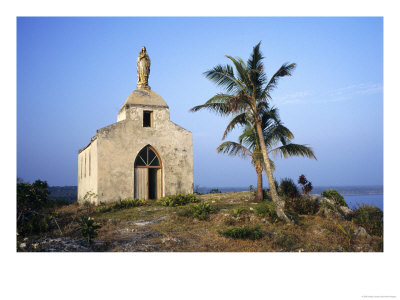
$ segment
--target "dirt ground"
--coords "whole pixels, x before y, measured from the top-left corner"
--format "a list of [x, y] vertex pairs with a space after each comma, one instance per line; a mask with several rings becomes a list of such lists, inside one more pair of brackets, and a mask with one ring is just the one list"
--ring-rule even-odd
[[[46, 251], [61, 252], [65, 251], [84, 252], [88, 251], [105, 252], [147, 251], [166, 252], [362, 252], [374, 252], [383, 251], [383, 242], [381, 237], [370, 235], [362, 237], [354, 235], [358, 226], [349, 221], [338, 218], [327, 218], [314, 215], [301, 215], [297, 224], [287, 224], [256, 215], [254, 209], [257, 203], [253, 202], [254, 194], [250, 192], [237, 192], [233, 193], [207, 194], [196, 196], [200, 202], [210, 203], [214, 209], [207, 220], [200, 220], [179, 214], [186, 207], [166, 207], [158, 205], [155, 201], [149, 201], [143, 206], [102, 213], [96, 211], [96, 207], [83, 207], [76, 204], [62, 207], [57, 212], [58, 227], [44, 236], [18, 238], [18, 251]], [[263, 234], [262, 238], [257, 240], [228, 238], [221, 235], [220, 231], [235, 226], [246, 226], [252, 227], [260, 225]], [[78, 218], [84, 215], [92, 217], [101, 227], [92, 245], [88, 245], [85, 239], [81, 238]], [[346, 230], [350, 234], [345, 234], [340, 227]]]

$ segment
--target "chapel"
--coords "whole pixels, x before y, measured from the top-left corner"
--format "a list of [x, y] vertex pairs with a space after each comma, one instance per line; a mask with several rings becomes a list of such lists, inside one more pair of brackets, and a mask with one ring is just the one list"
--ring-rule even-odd
[[150, 59], [145, 47], [142, 47], [137, 60], [137, 88], [128, 97], [119, 111], [116, 123], [97, 130], [96, 135], [90, 139], [90, 143], [78, 151], [78, 202], [82, 203], [86, 201], [96, 204], [113, 202], [128, 198], [154, 199], [179, 193], [187, 194], [193, 192], [193, 145], [191, 132], [170, 121], [169, 107], [162, 97], [152, 90], [148, 83], [150, 72]]

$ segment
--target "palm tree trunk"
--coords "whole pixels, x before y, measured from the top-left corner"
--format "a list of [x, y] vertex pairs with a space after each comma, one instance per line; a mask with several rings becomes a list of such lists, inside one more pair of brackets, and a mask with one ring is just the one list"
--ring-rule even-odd
[[262, 179], [262, 167], [258, 166], [256, 167], [257, 177], [257, 188], [255, 200], [257, 202], [262, 202], [263, 200], [263, 196]]
[[265, 166], [266, 166], [266, 172], [269, 184], [272, 200], [275, 204], [276, 213], [279, 218], [287, 223], [291, 222], [284, 212], [284, 201], [281, 200], [278, 196], [276, 189], [272, 171], [270, 163], [268, 154], [266, 148], [262, 129], [260, 120], [256, 120], [256, 126], [257, 132], [260, 142], [262, 152]]

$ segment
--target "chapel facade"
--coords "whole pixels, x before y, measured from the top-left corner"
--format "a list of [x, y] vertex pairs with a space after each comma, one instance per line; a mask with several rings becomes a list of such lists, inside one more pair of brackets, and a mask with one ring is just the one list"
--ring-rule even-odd
[[116, 123], [97, 130], [96, 136], [92, 137], [89, 144], [78, 151], [78, 202], [82, 203], [86, 201], [96, 204], [113, 202], [128, 198], [154, 199], [179, 193], [193, 193], [193, 145], [191, 132], [170, 121], [169, 107], [162, 97], [153, 91], [148, 84], [148, 80], [150, 73], [150, 59], [145, 48], [142, 47], [137, 60], [137, 89], [130, 94], [121, 108], [118, 114]]

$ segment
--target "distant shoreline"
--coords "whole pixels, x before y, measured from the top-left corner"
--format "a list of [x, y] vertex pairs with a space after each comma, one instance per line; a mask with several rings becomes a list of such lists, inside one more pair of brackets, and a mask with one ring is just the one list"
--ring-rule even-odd
[[[311, 194], [320, 194], [324, 191], [328, 189], [335, 189], [344, 196], [377, 195], [382, 195], [384, 194], [383, 190], [383, 186], [317, 186], [313, 188]], [[250, 187], [205, 187], [199, 186], [197, 188], [199, 193], [207, 193], [213, 189], [217, 189], [223, 192], [227, 192], [248, 191]], [[196, 185], [195, 190], [196, 192]], [[263, 188], [266, 189], [266, 187]]]
[[[331, 188], [336, 190], [344, 196], [351, 196], [374, 195], [383, 195], [383, 186], [315, 186], [310, 194], [321, 194], [323, 191]], [[49, 198], [55, 200], [63, 200], [68, 202], [72, 202], [76, 201], [77, 197], [77, 186], [50, 186], [49, 189], [50, 193]], [[217, 190], [223, 193], [232, 192], [249, 191], [249, 187], [208, 187], [198, 186], [194, 185], [194, 192], [204, 194], [208, 193], [212, 190]], [[264, 187], [265, 190], [268, 187]]]

